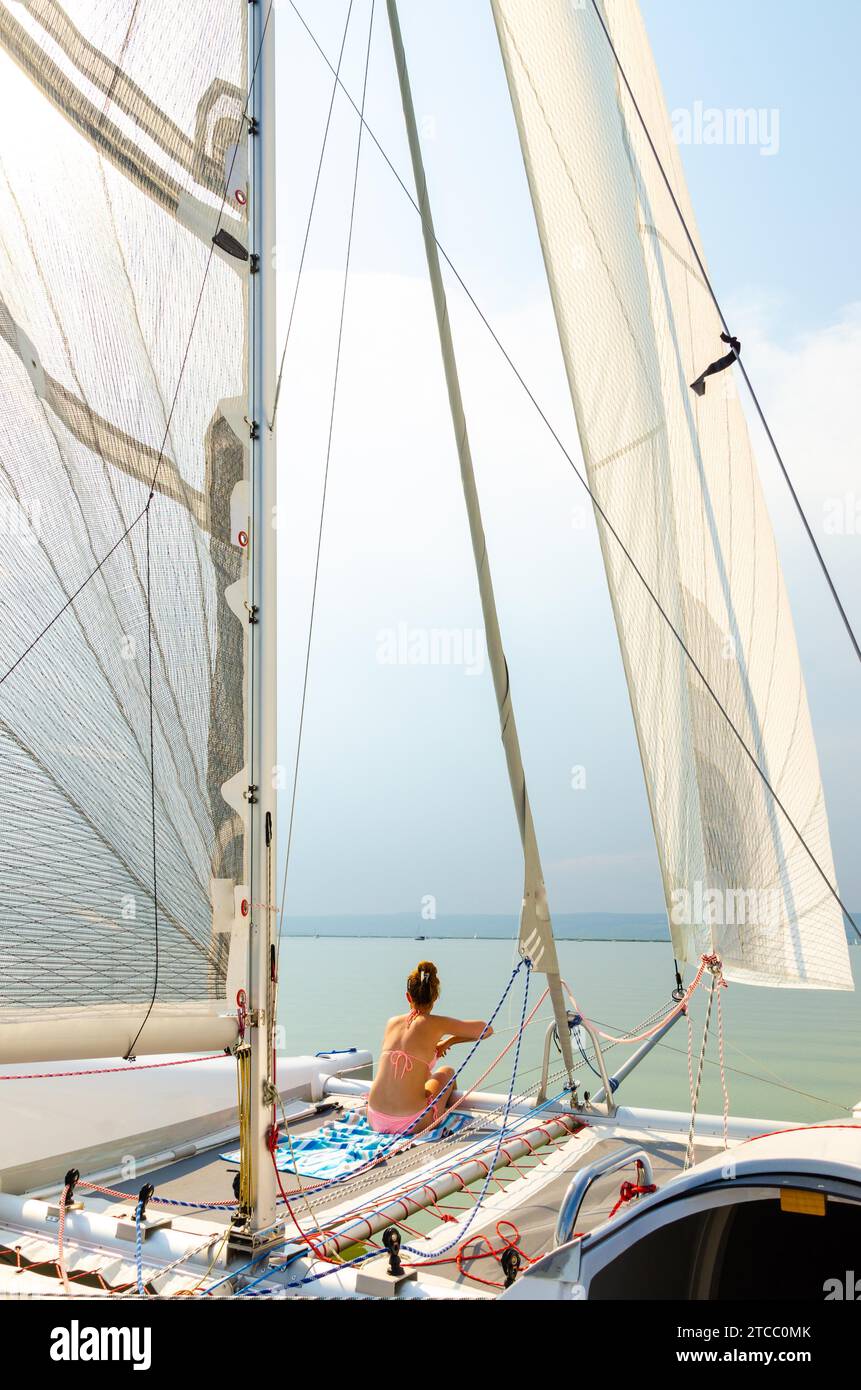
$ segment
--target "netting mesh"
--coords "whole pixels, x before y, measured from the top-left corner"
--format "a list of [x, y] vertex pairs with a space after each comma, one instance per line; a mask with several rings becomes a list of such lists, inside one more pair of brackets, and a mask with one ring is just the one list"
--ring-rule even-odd
[[[494, 11], [519, 128], [590, 486], [829, 880], [835, 880], [819, 767], [790, 611], [775, 543], [732, 373], [711, 378], [702, 400], [688, 386], [721, 351], [720, 320], [590, 0], [494, 0]], [[852, 988], [842, 914], [833, 896], [613, 537], [598, 523], [649, 796], [676, 954], [682, 960], [718, 948], [730, 977], [777, 985]], [[635, 0], [606, 0], [601, 11], [693, 236], [696, 226], [652, 55]]]
[[[224, 998], [227, 936], [213, 930], [213, 881], [243, 882], [243, 821], [222, 796], [222, 786], [243, 767], [244, 624], [226, 603], [225, 589], [245, 574], [244, 552], [239, 543], [247, 449], [235, 429], [244, 412], [245, 262], [211, 250], [217, 221], [245, 245], [245, 219], [244, 131], [246, 6], [240, 1], [32, 0], [0, 3], [0, 105], [5, 135], [0, 162], [0, 678], [0, 783], [4, 807], [0, 862], [0, 1018], [16, 1011], [88, 1004], [147, 1005], [156, 986], [156, 1003], [217, 1002]], [[147, 532], [149, 539], [158, 936], [157, 980], [151, 797]]]

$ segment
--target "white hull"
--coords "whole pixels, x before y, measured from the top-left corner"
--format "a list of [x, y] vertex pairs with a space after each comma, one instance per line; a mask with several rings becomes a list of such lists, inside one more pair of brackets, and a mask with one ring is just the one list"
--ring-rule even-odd
[[[147, 1283], [167, 1297], [196, 1287], [216, 1295], [240, 1292], [256, 1279], [255, 1293], [278, 1297], [353, 1298], [386, 1294], [403, 1298], [632, 1299], [660, 1296], [660, 1280], [673, 1284], [672, 1296], [717, 1299], [734, 1266], [733, 1235], [744, 1240], [748, 1265], [760, 1250], [773, 1279], [781, 1267], [773, 1233], [766, 1243], [745, 1236], [760, 1218], [797, 1238], [791, 1222], [804, 1219], [811, 1237], [830, 1233], [818, 1257], [840, 1274], [861, 1225], [861, 1124], [842, 1123], [808, 1127], [742, 1118], [729, 1122], [730, 1149], [724, 1151], [722, 1116], [699, 1115], [696, 1127], [697, 1163], [686, 1172], [680, 1168], [690, 1117], [683, 1113], [622, 1107], [611, 1117], [589, 1109], [577, 1115], [584, 1128], [560, 1142], [556, 1117], [567, 1112], [559, 1102], [542, 1111], [551, 1144], [520, 1180], [489, 1187], [476, 1217], [467, 1203], [454, 1221], [440, 1222], [421, 1236], [421, 1258], [438, 1259], [484, 1229], [492, 1234], [500, 1221], [522, 1223], [530, 1211], [557, 1212], [542, 1256], [505, 1289], [441, 1276], [433, 1264], [410, 1280], [387, 1284], [386, 1259], [340, 1268], [314, 1258], [290, 1228], [281, 1236], [273, 1274], [226, 1245], [224, 1212], [152, 1209], [161, 1222], [146, 1233], [144, 1261]], [[170, 1173], [153, 1171], [181, 1158], [235, 1145], [234, 1062], [229, 1058], [155, 1070], [10, 1083], [12, 1121], [0, 1140], [0, 1248], [20, 1249], [22, 1262], [37, 1268], [21, 1275], [0, 1266], [0, 1296], [58, 1290], [58, 1279], [43, 1272], [58, 1253], [57, 1199], [67, 1167], [79, 1167], [85, 1179], [105, 1184], [134, 1179], [127, 1201], [81, 1191], [85, 1208], [66, 1214], [63, 1267], [67, 1272], [99, 1270], [112, 1290], [135, 1281], [133, 1221], [121, 1232], [116, 1215], [133, 1212], [137, 1184], [152, 1180], [164, 1192]], [[467, 1108], [478, 1125], [460, 1151], [448, 1157], [433, 1144], [412, 1148], [410, 1168], [386, 1164], [372, 1180], [371, 1208], [385, 1215], [406, 1189], [419, 1195], [415, 1208], [464, 1189], [452, 1172], [471, 1182], [488, 1167], [497, 1141], [500, 1097], [482, 1093], [471, 1098]], [[372, 1061], [369, 1052], [280, 1059], [278, 1084], [285, 1099], [319, 1102], [337, 1095], [360, 1101], [368, 1087], [355, 1073]], [[323, 1197], [315, 1196], [312, 1216], [327, 1230], [334, 1226], [364, 1238], [355, 1216], [356, 1191], [335, 1186]], [[618, 1181], [633, 1176], [633, 1154], [656, 1166], [657, 1192], [636, 1198], [607, 1219]], [[524, 1101], [511, 1107], [505, 1142], [515, 1159], [525, 1151], [520, 1136], [541, 1126], [533, 1106]], [[806, 1194], [827, 1213], [825, 1221], [791, 1216]], [[779, 1215], [786, 1192], [795, 1204], [782, 1228]], [[583, 1237], [572, 1240], [564, 1222], [585, 1223]], [[809, 1277], [826, 1279], [825, 1267], [807, 1260]], [[52, 1152], [46, 1153], [45, 1115], [52, 1115]], [[224, 1190], [227, 1169], [216, 1159], [211, 1168]], [[668, 1150], [678, 1155], [674, 1168], [657, 1172]], [[99, 1296], [99, 1290], [72, 1285], [71, 1296]], [[600, 1172], [614, 1162], [610, 1196]], [[309, 1207], [297, 1200], [293, 1210], [304, 1222]], [[666, 1248], [658, 1260], [649, 1255], [657, 1240]]]
[[[51, 1063], [50, 1078], [4, 1082], [4, 1123], [0, 1131], [0, 1191], [10, 1193], [56, 1191], [69, 1167], [77, 1167], [85, 1177], [96, 1175], [105, 1182], [145, 1172], [154, 1165], [210, 1148], [236, 1133], [236, 1063], [230, 1055], [212, 1060], [176, 1065], [177, 1058], [152, 1058], [158, 1068], [123, 1068], [121, 1064], [79, 1062]], [[321, 1100], [323, 1079], [339, 1062], [309, 1057], [279, 1059], [279, 1089], [284, 1100], [305, 1094]], [[4, 1067], [3, 1075], [28, 1074], [34, 1070], [30, 1065]], [[352, 1063], [359, 1068], [370, 1061], [370, 1053], [351, 1054]], [[92, 1068], [93, 1075], [68, 1075]]]

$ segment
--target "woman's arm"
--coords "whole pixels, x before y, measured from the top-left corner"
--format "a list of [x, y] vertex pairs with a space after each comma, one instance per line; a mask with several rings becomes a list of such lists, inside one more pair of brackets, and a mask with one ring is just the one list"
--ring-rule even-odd
[[483, 1037], [490, 1037], [494, 1030], [483, 1020], [463, 1020], [446, 1017], [438, 1017], [436, 1021], [440, 1030], [440, 1037], [447, 1040], [447, 1046], [468, 1042], [474, 1042]]
[[445, 1057], [452, 1046], [477, 1041], [474, 1038], [461, 1036], [446, 1036], [437, 1044], [436, 1053], [438, 1059]]

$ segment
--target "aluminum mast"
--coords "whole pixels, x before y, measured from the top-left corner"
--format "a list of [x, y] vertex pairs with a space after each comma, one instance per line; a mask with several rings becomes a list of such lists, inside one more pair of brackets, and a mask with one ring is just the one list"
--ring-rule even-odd
[[274, 0], [252, 0], [248, 7], [249, 119], [249, 248], [251, 272], [248, 279], [249, 420], [251, 424], [251, 508], [249, 576], [250, 714], [249, 747], [250, 874], [249, 1009], [251, 1058], [251, 1089], [249, 1150], [251, 1233], [271, 1227], [275, 1219], [276, 1180], [266, 1137], [274, 1120], [272, 1063], [274, 1034], [273, 930], [273, 862], [276, 850], [276, 797], [273, 774], [277, 758], [276, 707], [277, 674], [276, 565], [275, 503], [276, 499], [276, 439], [272, 410], [276, 375], [274, 89], [275, 81]]

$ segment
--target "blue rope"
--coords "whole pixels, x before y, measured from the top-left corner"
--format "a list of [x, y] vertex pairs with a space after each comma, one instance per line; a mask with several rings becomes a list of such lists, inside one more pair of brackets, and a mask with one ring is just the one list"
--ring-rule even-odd
[[[379, 1256], [379, 1252], [373, 1251], [347, 1261], [340, 1262], [315, 1275], [309, 1275], [278, 1287], [274, 1292], [300, 1287], [321, 1280], [348, 1268]], [[256, 1286], [284, 1272], [300, 1259], [307, 1257], [308, 1251], [303, 1247], [293, 1251], [283, 1264], [259, 1276], [236, 1295], [240, 1297], [252, 1292]], [[245, 1265], [238, 1268], [198, 1295], [203, 1298], [222, 1284], [228, 1282], [270, 1256], [273, 1250], [291, 1242], [285, 1240], [268, 1249], [266, 1253], [256, 1257]], [[520, 1118], [519, 1123], [524, 1123], [554, 1105], [569, 1094], [566, 1090], [562, 1090], [531, 1110], [528, 1116]], [[516, 1133], [516, 1127], [503, 1131], [503, 1137]], [[460, 1157], [467, 1158], [469, 1153], [468, 1149]], [[420, 1184], [414, 1190], [419, 1191], [425, 1184]], [[481, 1140], [473, 1147], [480, 1148]]]
[[[463, 1071], [469, 1064], [500, 1011], [521, 969], [526, 965], [531, 970], [531, 964], [525, 956], [515, 966], [503, 993], [485, 1026], [484, 1030], [454, 1074], [450, 1084], [453, 1089], [456, 1082]], [[409, 1131], [391, 1136], [390, 1141], [379, 1149], [374, 1163], [382, 1163], [395, 1145], [402, 1143]], [[332, 1178], [314, 1189], [314, 1195], [339, 1185], [355, 1175], [349, 1173], [345, 1173]], [[241, 1273], [253, 1268], [261, 1256], [238, 1268], [228, 1277], [211, 1286], [207, 1293]], [[437, 1104], [434, 1098], [416, 1118], [411, 1129]], [[170, 1205], [192, 1205], [173, 1201]], [[283, 1203], [283, 1199], [279, 1198], [279, 1205]]]
[[[592, 1063], [589, 1059], [582, 1042], [578, 1024], [575, 1024], [572, 1029], [579, 1051], [584, 1062], [598, 1079], [603, 1083], [603, 1075]], [[611, 1094], [617, 1090], [619, 1083], [619, 1079], [612, 1075], [609, 1080]]]
[[[459, 1067], [456, 1069], [449, 1085], [453, 1090], [460, 1075], [469, 1064], [499, 1013], [521, 969], [527, 966], [527, 981], [532, 963], [524, 956], [513, 970], [505, 989], [483, 1031]], [[381, 1163], [395, 1146], [403, 1142], [421, 1121], [436, 1105], [438, 1097], [434, 1097], [416, 1117], [408, 1129], [393, 1135], [387, 1144], [380, 1147], [374, 1161], [375, 1165]], [[355, 1174], [345, 1173], [330, 1179], [313, 1190], [314, 1196], [350, 1179]]]
[[[379, 1252], [375, 1250], [350, 1260], [336, 1264], [331, 1268], [314, 1275], [309, 1275], [279, 1286], [278, 1291], [305, 1286], [316, 1282], [333, 1274], [364, 1262], [370, 1259], [379, 1258]], [[285, 1271], [293, 1261], [287, 1261], [282, 1265], [259, 1276], [239, 1292], [238, 1296], [246, 1296], [258, 1285]]]
[[179, 1199], [161, 1198], [154, 1195], [150, 1199], [151, 1203], [161, 1206], [170, 1206], [188, 1209], [204, 1214], [209, 1210], [228, 1211], [235, 1210], [238, 1205], [236, 1201], [221, 1204], [184, 1201]]
[[[423, 1259], [437, 1259], [462, 1242], [479, 1212], [494, 1172], [502, 1145], [507, 1133], [507, 1123], [512, 1101], [519, 1061], [520, 1047], [525, 1026], [532, 965], [526, 960], [527, 971], [523, 1002], [510, 1084], [503, 1118], [493, 1160], [488, 1169], [481, 1191], [466, 1223], [455, 1238], [447, 1245], [428, 1253], [409, 1245], [404, 1245], [404, 1250]], [[316, 1282], [333, 1274], [378, 1256], [378, 1252], [374, 1251], [316, 1274], [283, 1285], [283, 1289], [298, 1288]], [[242, 1292], [245, 1294], [278, 1273], [284, 1272], [292, 1262], [292, 1258], [275, 1270], [259, 1276]], [[548, 1101], [543, 1104], [548, 1105], [556, 1102]]]
[[[517, 976], [525, 966], [527, 970], [527, 995], [531, 970], [531, 962], [524, 956], [513, 969], [505, 988], [482, 1033], [476, 1041], [463, 1061], [455, 1071], [450, 1086], [454, 1088], [455, 1083], [474, 1056], [480, 1044], [493, 1024], [505, 1002]], [[272, 1246], [265, 1256], [259, 1256], [238, 1267], [227, 1276], [212, 1285], [204, 1292], [207, 1296], [222, 1284], [232, 1281], [237, 1276], [251, 1269], [263, 1258], [268, 1258], [271, 1253]], [[382, 1162], [394, 1146], [402, 1142], [410, 1131], [405, 1131], [391, 1137], [391, 1141], [379, 1150], [376, 1162]], [[329, 1180], [314, 1189], [314, 1196], [351, 1179], [355, 1174], [345, 1173]], [[511, 1087], [509, 1091], [509, 1101], [504, 1115], [507, 1120], [515, 1079], [523, 1028], [522, 1023], [518, 1038]], [[266, 1275], [258, 1278], [254, 1283], [260, 1283], [262, 1278], [268, 1278], [280, 1272], [296, 1259], [301, 1257], [306, 1251], [300, 1249], [279, 1269], [268, 1271]], [[437, 1104], [434, 1098], [416, 1118], [411, 1129]], [[348, 1267], [347, 1262], [335, 1266], [333, 1271], [342, 1268]], [[311, 1282], [325, 1275], [309, 1276]], [[500, 1146], [504, 1135], [504, 1122], [500, 1137]], [[285, 1287], [299, 1287], [298, 1284]]]
[[137, 1293], [141, 1296], [146, 1296], [146, 1291], [143, 1280], [142, 1259], [142, 1234], [141, 1223], [143, 1203], [139, 1200], [135, 1209], [136, 1268]]
[[522, 1008], [508, 1094], [493, 1161], [489, 1166], [484, 1182], [468, 1219], [458, 1234], [449, 1244], [434, 1250], [430, 1256], [424, 1251], [409, 1245], [403, 1246], [407, 1251], [422, 1258], [438, 1258], [462, 1242], [478, 1214], [492, 1178], [506, 1133], [506, 1129], [514, 1092], [522, 1039], [524, 1033], [531, 974], [531, 963], [526, 961], [527, 969]]
[[601, 1074], [595, 1067], [589, 1059], [584, 1047], [581, 1037], [579, 1026], [574, 1026], [571, 1030], [573, 1034], [582, 1059], [585, 1064], [592, 1072], [597, 1077], [602, 1080]]

